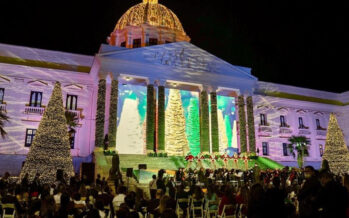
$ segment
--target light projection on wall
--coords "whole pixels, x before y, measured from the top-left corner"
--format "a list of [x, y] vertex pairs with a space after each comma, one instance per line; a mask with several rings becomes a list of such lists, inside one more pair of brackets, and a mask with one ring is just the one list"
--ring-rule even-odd
[[165, 89], [165, 100], [165, 134], [166, 152], [170, 155], [175, 155], [182, 156], [186, 155], [190, 151], [194, 155], [200, 152], [200, 133], [199, 110], [199, 103], [198, 92], [192, 92], [183, 90], [171, 89]]
[[219, 149], [220, 153], [222, 153], [229, 147], [233, 148], [234, 152], [237, 152], [237, 135], [236, 124], [235, 103], [235, 99], [234, 97], [224, 96], [217, 95], [217, 109], [218, 117], [217, 115], [218, 121], [219, 143]]
[[123, 85], [119, 85], [119, 92], [117, 118], [117, 124], [116, 149], [120, 154], [144, 154], [145, 146], [145, 132], [146, 110], [146, 86], [129, 85], [131, 84]]

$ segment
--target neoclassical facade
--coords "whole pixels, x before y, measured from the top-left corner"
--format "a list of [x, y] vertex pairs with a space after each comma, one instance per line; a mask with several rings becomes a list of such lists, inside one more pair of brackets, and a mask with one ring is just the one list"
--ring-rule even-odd
[[230, 148], [237, 152], [254, 152], [291, 166], [296, 162], [287, 149], [288, 138], [294, 135], [304, 135], [311, 141], [309, 156], [304, 159], [311, 164], [318, 165], [325, 147], [326, 131], [330, 112], [336, 113], [348, 143], [349, 137], [349, 118], [347, 114], [349, 98], [349, 93], [333, 93], [258, 81], [249, 68], [232, 65], [190, 43], [190, 39], [175, 14], [156, 0], [145, 0], [129, 9], [120, 19], [108, 39], [108, 44], [102, 44], [98, 53], [94, 56], [89, 56], [10, 45], [0, 44], [0, 109], [6, 112], [11, 122], [4, 126], [9, 135], [0, 142], [0, 162], [15, 160], [19, 168], [34, 138], [35, 133], [52, 91], [55, 80], [61, 82], [65, 109], [75, 114], [78, 119], [78, 125], [75, 132], [71, 136], [71, 153], [75, 159], [75, 168], [82, 161], [87, 161], [96, 146], [102, 146], [106, 134], [108, 134], [110, 145], [121, 153], [128, 154], [145, 154], [149, 152], [165, 152], [170, 155], [185, 155], [189, 152], [214, 152], [221, 153]]

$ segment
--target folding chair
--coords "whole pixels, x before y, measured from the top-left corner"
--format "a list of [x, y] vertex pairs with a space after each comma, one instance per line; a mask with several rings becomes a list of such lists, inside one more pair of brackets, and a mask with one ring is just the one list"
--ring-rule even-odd
[[192, 200], [191, 204], [191, 208], [192, 216], [193, 218], [197, 216], [196, 215], [197, 211], [199, 211], [201, 215], [201, 216], [198, 217], [204, 217], [204, 211], [203, 207], [204, 199], [197, 200], [193, 199]]
[[2, 204], [3, 216], [1, 217], [6, 218], [14, 218], [16, 213], [15, 206], [14, 204], [10, 203], [6, 204]]
[[222, 212], [222, 215], [217, 215], [217, 217], [222, 218], [236, 218], [235, 213], [235, 207], [232, 205], [224, 205]]
[[[218, 212], [219, 205], [219, 201], [217, 200], [213, 201], [208, 201], [207, 205], [206, 203], [205, 213], [205, 217], [210, 218], [212, 213], [213, 215], [214, 213], [214, 217], [216, 217]], [[216, 206], [215, 209], [212, 209], [213, 206]]]
[[181, 215], [184, 215], [184, 210], [186, 210], [186, 216], [189, 217], [189, 202], [190, 202], [188, 198], [182, 198], [177, 200], [176, 211], [178, 217], [181, 217]]

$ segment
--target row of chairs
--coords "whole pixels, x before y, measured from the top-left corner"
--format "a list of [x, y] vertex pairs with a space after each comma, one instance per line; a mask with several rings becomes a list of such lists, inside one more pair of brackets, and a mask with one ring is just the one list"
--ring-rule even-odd
[[190, 197], [189, 198], [185, 198], [179, 199], [177, 201], [176, 212], [179, 218], [185, 215], [189, 218], [191, 214], [192, 216], [193, 217], [211, 217], [211, 215], [217, 216], [219, 203], [220, 203], [220, 200], [213, 201], [209, 201], [204, 207], [204, 199], [197, 200]]
[[204, 217], [208, 218], [212, 217], [225, 218], [242, 218], [244, 217], [242, 213], [242, 209], [246, 206], [242, 204], [237, 206], [235, 205], [225, 205], [224, 204], [223, 209], [221, 214], [218, 214], [219, 207], [221, 200], [221, 199], [216, 200], [207, 202], [204, 207], [204, 199], [196, 200], [190, 197], [191, 198], [186, 198], [178, 199], [177, 201], [176, 212], [178, 217], [184, 217], [185, 213], [187, 218], [192, 217]]

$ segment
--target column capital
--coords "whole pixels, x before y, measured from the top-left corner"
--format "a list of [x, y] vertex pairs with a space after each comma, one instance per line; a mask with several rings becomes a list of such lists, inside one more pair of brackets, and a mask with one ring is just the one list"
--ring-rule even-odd
[[200, 88], [201, 93], [202, 91], [206, 91], [207, 93], [216, 92], [217, 91], [217, 87], [216, 86], [208, 85], [202, 85]]

